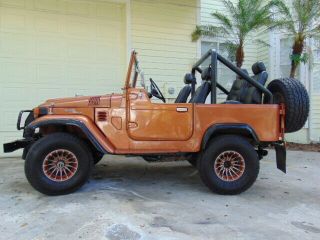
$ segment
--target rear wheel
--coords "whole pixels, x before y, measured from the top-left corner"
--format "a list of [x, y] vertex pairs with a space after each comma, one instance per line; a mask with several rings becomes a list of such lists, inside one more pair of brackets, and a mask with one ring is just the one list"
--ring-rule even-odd
[[207, 187], [214, 192], [220, 194], [226, 194], [231, 195], [240, 193], [248, 189], [255, 181], [259, 172], [259, 161], [257, 153], [251, 144], [243, 137], [232, 135], [218, 136], [212, 140], [207, 148], [202, 155], [198, 166], [201, 178]]
[[40, 139], [34, 143], [28, 152], [25, 163], [25, 173], [29, 182], [35, 189], [44, 194], [49, 195], [61, 195], [73, 192], [82, 186], [86, 182], [89, 177], [93, 163], [92, 155], [86, 144], [81, 140], [72, 135], [65, 133], [54, 133]]

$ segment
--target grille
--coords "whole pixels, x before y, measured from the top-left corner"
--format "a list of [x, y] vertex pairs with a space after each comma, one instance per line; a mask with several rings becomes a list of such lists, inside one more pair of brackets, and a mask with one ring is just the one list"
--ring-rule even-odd
[[99, 111], [97, 114], [97, 120], [101, 122], [106, 121], [107, 121], [108, 114], [106, 113], [108, 112], [103, 111]]

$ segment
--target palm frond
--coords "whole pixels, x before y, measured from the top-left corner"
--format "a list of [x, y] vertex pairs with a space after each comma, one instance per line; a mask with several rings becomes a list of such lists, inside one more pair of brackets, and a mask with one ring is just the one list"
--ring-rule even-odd
[[215, 13], [210, 14], [222, 23], [225, 27], [226, 28], [230, 29], [231, 31], [233, 28], [233, 26], [231, 21], [227, 16], [223, 14], [218, 12], [213, 12]]
[[[291, 0], [292, 7], [285, 4], [284, 0], [238, 0], [235, 4], [233, 0], [222, 0], [226, 10], [226, 12], [215, 12], [210, 15], [219, 22], [219, 26], [206, 25], [198, 26], [192, 34], [192, 39], [197, 40], [200, 36], [217, 37], [225, 36], [232, 40], [228, 45], [232, 50], [236, 45], [241, 48], [242, 48], [249, 34], [256, 31], [263, 31], [271, 29], [284, 29], [297, 40], [301, 41], [302, 38], [314, 36], [318, 36], [320, 31], [320, 0]], [[261, 40], [255, 40], [260, 44], [267, 46], [269, 45]], [[237, 61], [243, 61], [243, 55], [241, 58], [237, 58]], [[313, 25], [316, 21], [317, 25]], [[309, 26], [315, 26], [312, 28]]]
[[194, 32], [192, 34], [192, 41], [197, 41], [201, 36], [214, 37], [222, 37], [228, 34], [228, 30], [223, 27], [219, 27], [211, 25], [199, 25], [201, 26], [196, 26], [196, 28]]
[[252, 40], [254, 41], [254, 42], [261, 45], [265, 47], [270, 47], [270, 44], [267, 42], [263, 40], [259, 39]]
[[283, 30], [281, 29], [287, 30], [290, 34], [295, 35], [297, 34], [297, 32], [294, 25], [294, 22], [286, 19], [283, 19], [274, 21], [273, 22], [269, 27], [270, 30]]

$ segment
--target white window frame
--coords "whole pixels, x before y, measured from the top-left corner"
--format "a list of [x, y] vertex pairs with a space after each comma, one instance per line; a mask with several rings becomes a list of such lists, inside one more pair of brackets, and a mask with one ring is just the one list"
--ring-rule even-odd
[[[271, 55], [270, 53], [271, 58], [270, 60], [275, 64], [271, 64], [271, 77], [276, 78], [280, 77], [281, 73], [281, 46], [281, 40], [284, 39], [289, 38], [289, 36], [285, 34], [277, 33], [273, 33], [273, 37], [272, 42], [271, 40], [272, 46], [270, 47]], [[300, 79], [303, 83], [307, 85], [308, 84], [307, 82], [309, 81], [303, 81], [307, 79], [306, 76], [307, 75], [308, 63], [304, 64], [303, 63], [299, 65], [299, 70], [298, 68]]]
[[[199, 49], [200, 55], [205, 53], [202, 53], [202, 43], [210, 43], [215, 44], [217, 45], [217, 49], [214, 50], [217, 50], [219, 54], [219, 48], [221, 43], [222, 45], [225, 41], [225, 39], [217, 38], [215, 38], [203, 37], [200, 42], [199, 45]], [[224, 93], [219, 90], [217, 92], [217, 100], [220, 101], [224, 101], [226, 97], [225, 93]], [[210, 95], [209, 93], [208, 99], [207, 97], [206, 103], [209, 103]], [[221, 64], [222, 63], [218, 62], [218, 71], [222, 69], [219, 69], [219, 64]], [[234, 74], [234, 81], [236, 78], [236, 74]], [[228, 86], [223, 86], [226, 87], [228, 88]], [[230, 88], [232, 87], [230, 86], [229, 86]], [[229, 71], [231, 71], [230, 69]]]
[[[281, 43], [280, 45], [281, 40], [290, 37], [286, 34], [271, 31], [270, 34], [270, 40], [271, 46], [269, 51], [271, 66], [270, 65], [271, 75], [271, 80], [275, 79], [280, 77], [281, 72], [280, 67], [280, 60]], [[305, 63], [301, 63], [298, 70], [299, 72], [299, 79], [305, 86], [310, 95], [311, 93], [312, 95], [312, 72], [311, 72], [309, 63], [303, 64]], [[304, 128], [309, 128], [309, 119], [305, 124]], [[311, 42], [309, 41], [307, 42], [308, 46], [311, 46]]]

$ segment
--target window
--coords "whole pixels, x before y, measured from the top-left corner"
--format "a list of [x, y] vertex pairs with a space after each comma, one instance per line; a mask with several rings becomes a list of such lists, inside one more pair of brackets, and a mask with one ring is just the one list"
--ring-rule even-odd
[[[219, 62], [218, 63], [218, 73], [217, 78], [218, 76], [218, 82], [227, 89], [230, 89], [236, 77], [235, 73], [233, 72], [228, 68]], [[226, 49], [225, 44], [216, 42], [202, 41], [201, 44], [201, 54], [203, 55], [210, 49], [216, 49], [218, 53], [222, 55], [223, 57], [228, 58], [228, 53]], [[210, 63], [210, 59], [208, 59], [203, 63], [203, 67], [207, 67]], [[222, 92], [218, 91], [218, 94], [222, 94]]]
[[[290, 76], [291, 64], [291, 60], [290, 55], [291, 57], [292, 49], [293, 39], [289, 38], [283, 38], [281, 39], [280, 40], [280, 76], [278, 77], [286, 77]], [[298, 80], [300, 75], [300, 70], [298, 69], [297, 68], [296, 77]]]

